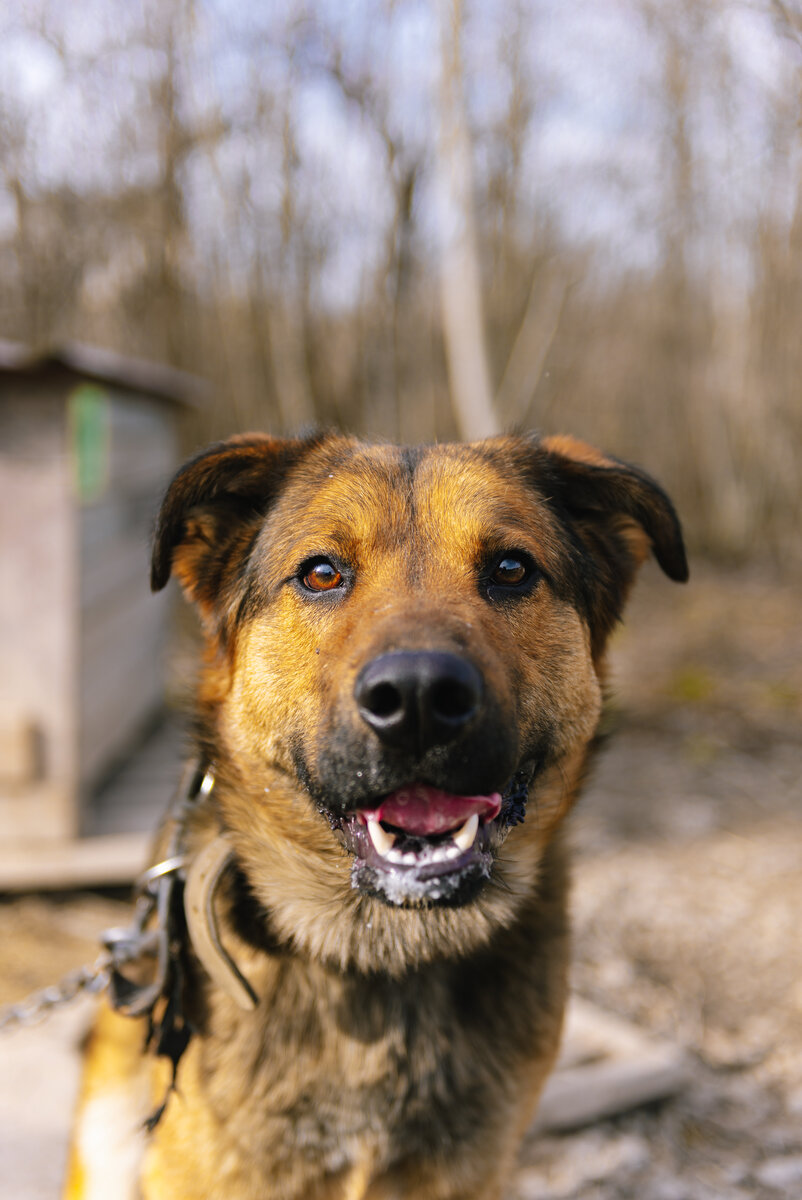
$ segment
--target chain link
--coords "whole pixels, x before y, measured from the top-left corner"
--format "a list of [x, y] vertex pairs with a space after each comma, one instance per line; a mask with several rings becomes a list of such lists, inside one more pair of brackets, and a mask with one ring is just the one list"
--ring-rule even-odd
[[0, 1007], [0, 1034], [18, 1028], [29, 1028], [41, 1023], [56, 1009], [67, 1005], [83, 994], [96, 994], [108, 988], [111, 972], [154, 952], [155, 935], [146, 929], [147, 920], [155, 906], [154, 885], [161, 879], [177, 871], [183, 864], [183, 858], [173, 857], [148, 869], [134, 887], [139, 894], [131, 924], [125, 927], [108, 929], [99, 937], [104, 948], [91, 966], [87, 964], [66, 974], [58, 983], [35, 991], [20, 1002]]
[[[33, 992], [20, 1002], [0, 1007], [0, 1033], [34, 1026], [47, 1018], [53, 1010], [67, 1005], [83, 994], [95, 994], [108, 988], [112, 973], [146, 956], [158, 954], [159, 930], [147, 929], [149, 919], [157, 906], [160, 886], [183, 868], [185, 861], [180, 849], [185, 823], [198, 796], [207, 797], [214, 786], [214, 775], [210, 768], [200, 772], [196, 764], [190, 763], [185, 771], [186, 787], [182, 786], [173, 805], [176, 826], [166, 858], [146, 870], [133, 885], [136, 904], [131, 922], [127, 927], [107, 929], [99, 938], [103, 949], [92, 965], [85, 965], [68, 973], [58, 983]], [[168, 937], [167, 931], [162, 931], [162, 937]]]
[[152, 952], [151, 940], [147, 935], [143, 936], [144, 914], [140, 908], [132, 926], [123, 930], [107, 930], [100, 938], [111, 948], [102, 952], [92, 965], [85, 965], [66, 974], [58, 983], [33, 992], [23, 1000], [0, 1008], [0, 1033], [19, 1027], [32, 1027], [47, 1018], [54, 1009], [67, 1005], [84, 993], [95, 994], [105, 990], [109, 983], [109, 970], [125, 966]]
[[83, 993], [92, 994], [103, 990], [108, 985], [108, 970], [112, 963], [112, 955], [105, 953], [100, 955], [92, 966], [85, 965], [65, 975], [58, 984], [49, 986], [32, 993], [22, 1001], [0, 1008], [0, 1033], [19, 1027], [31, 1027], [43, 1021], [54, 1010], [70, 1003]]

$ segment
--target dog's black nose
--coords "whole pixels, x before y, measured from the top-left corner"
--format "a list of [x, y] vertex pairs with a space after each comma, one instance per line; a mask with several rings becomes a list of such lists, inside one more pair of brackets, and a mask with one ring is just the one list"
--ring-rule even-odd
[[448, 743], [460, 734], [477, 712], [482, 698], [482, 679], [477, 669], [468, 661], [452, 653], [432, 651], [399, 651], [381, 655], [366, 665], [358, 675], [355, 686], [355, 696], [361, 717], [385, 744], [398, 748], [423, 753], [434, 746]]

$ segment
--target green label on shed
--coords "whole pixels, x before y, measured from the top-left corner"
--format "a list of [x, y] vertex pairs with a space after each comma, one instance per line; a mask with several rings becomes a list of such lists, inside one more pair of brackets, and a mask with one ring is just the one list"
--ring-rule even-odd
[[82, 384], [73, 389], [68, 398], [68, 407], [73, 477], [75, 492], [81, 503], [90, 503], [102, 496], [108, 483], [109, 465], [109, 403], [107, 393], [100, 387], [89, 384]]

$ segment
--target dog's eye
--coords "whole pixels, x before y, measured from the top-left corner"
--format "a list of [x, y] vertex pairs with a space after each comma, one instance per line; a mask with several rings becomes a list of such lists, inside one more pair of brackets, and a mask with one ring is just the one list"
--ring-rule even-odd
[[517, 588], [528, 579], [531, 573], [531, 563], [515, 554], [507, 554], [498, 560], [492, 570], [489, 577], [490, 583], [496, 586]]
[[321, 559], [306, 565], [302, 570], [302, 582], [305, 588], [313, 592], [324, 592], [333, 590], [341, 586], [343, 582], [343, 577], [341, 573], [329, 560]]

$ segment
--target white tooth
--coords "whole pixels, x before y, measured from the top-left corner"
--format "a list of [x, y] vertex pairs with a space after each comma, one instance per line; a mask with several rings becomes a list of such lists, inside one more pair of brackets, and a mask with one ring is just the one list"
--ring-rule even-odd
[[463, 852], [460, 847], [451, 842], [447, 842], [437, 847], [432, 853], [432, 860], [437, 862], [444, 861], [457, 857]]
[[478, 813], [469, 817], [461, 828], [452, 834], [452, 839], [455, 845], [463, 852], [469, 850], [474, 843], [478, 829], [479, 821]]
[[396, 835], [386, 832], [378, 820], [368, 818], [368, 831], [372, 842], [378, 853], [382, 856], [386, 856], [393, 847], [396, 840]]

